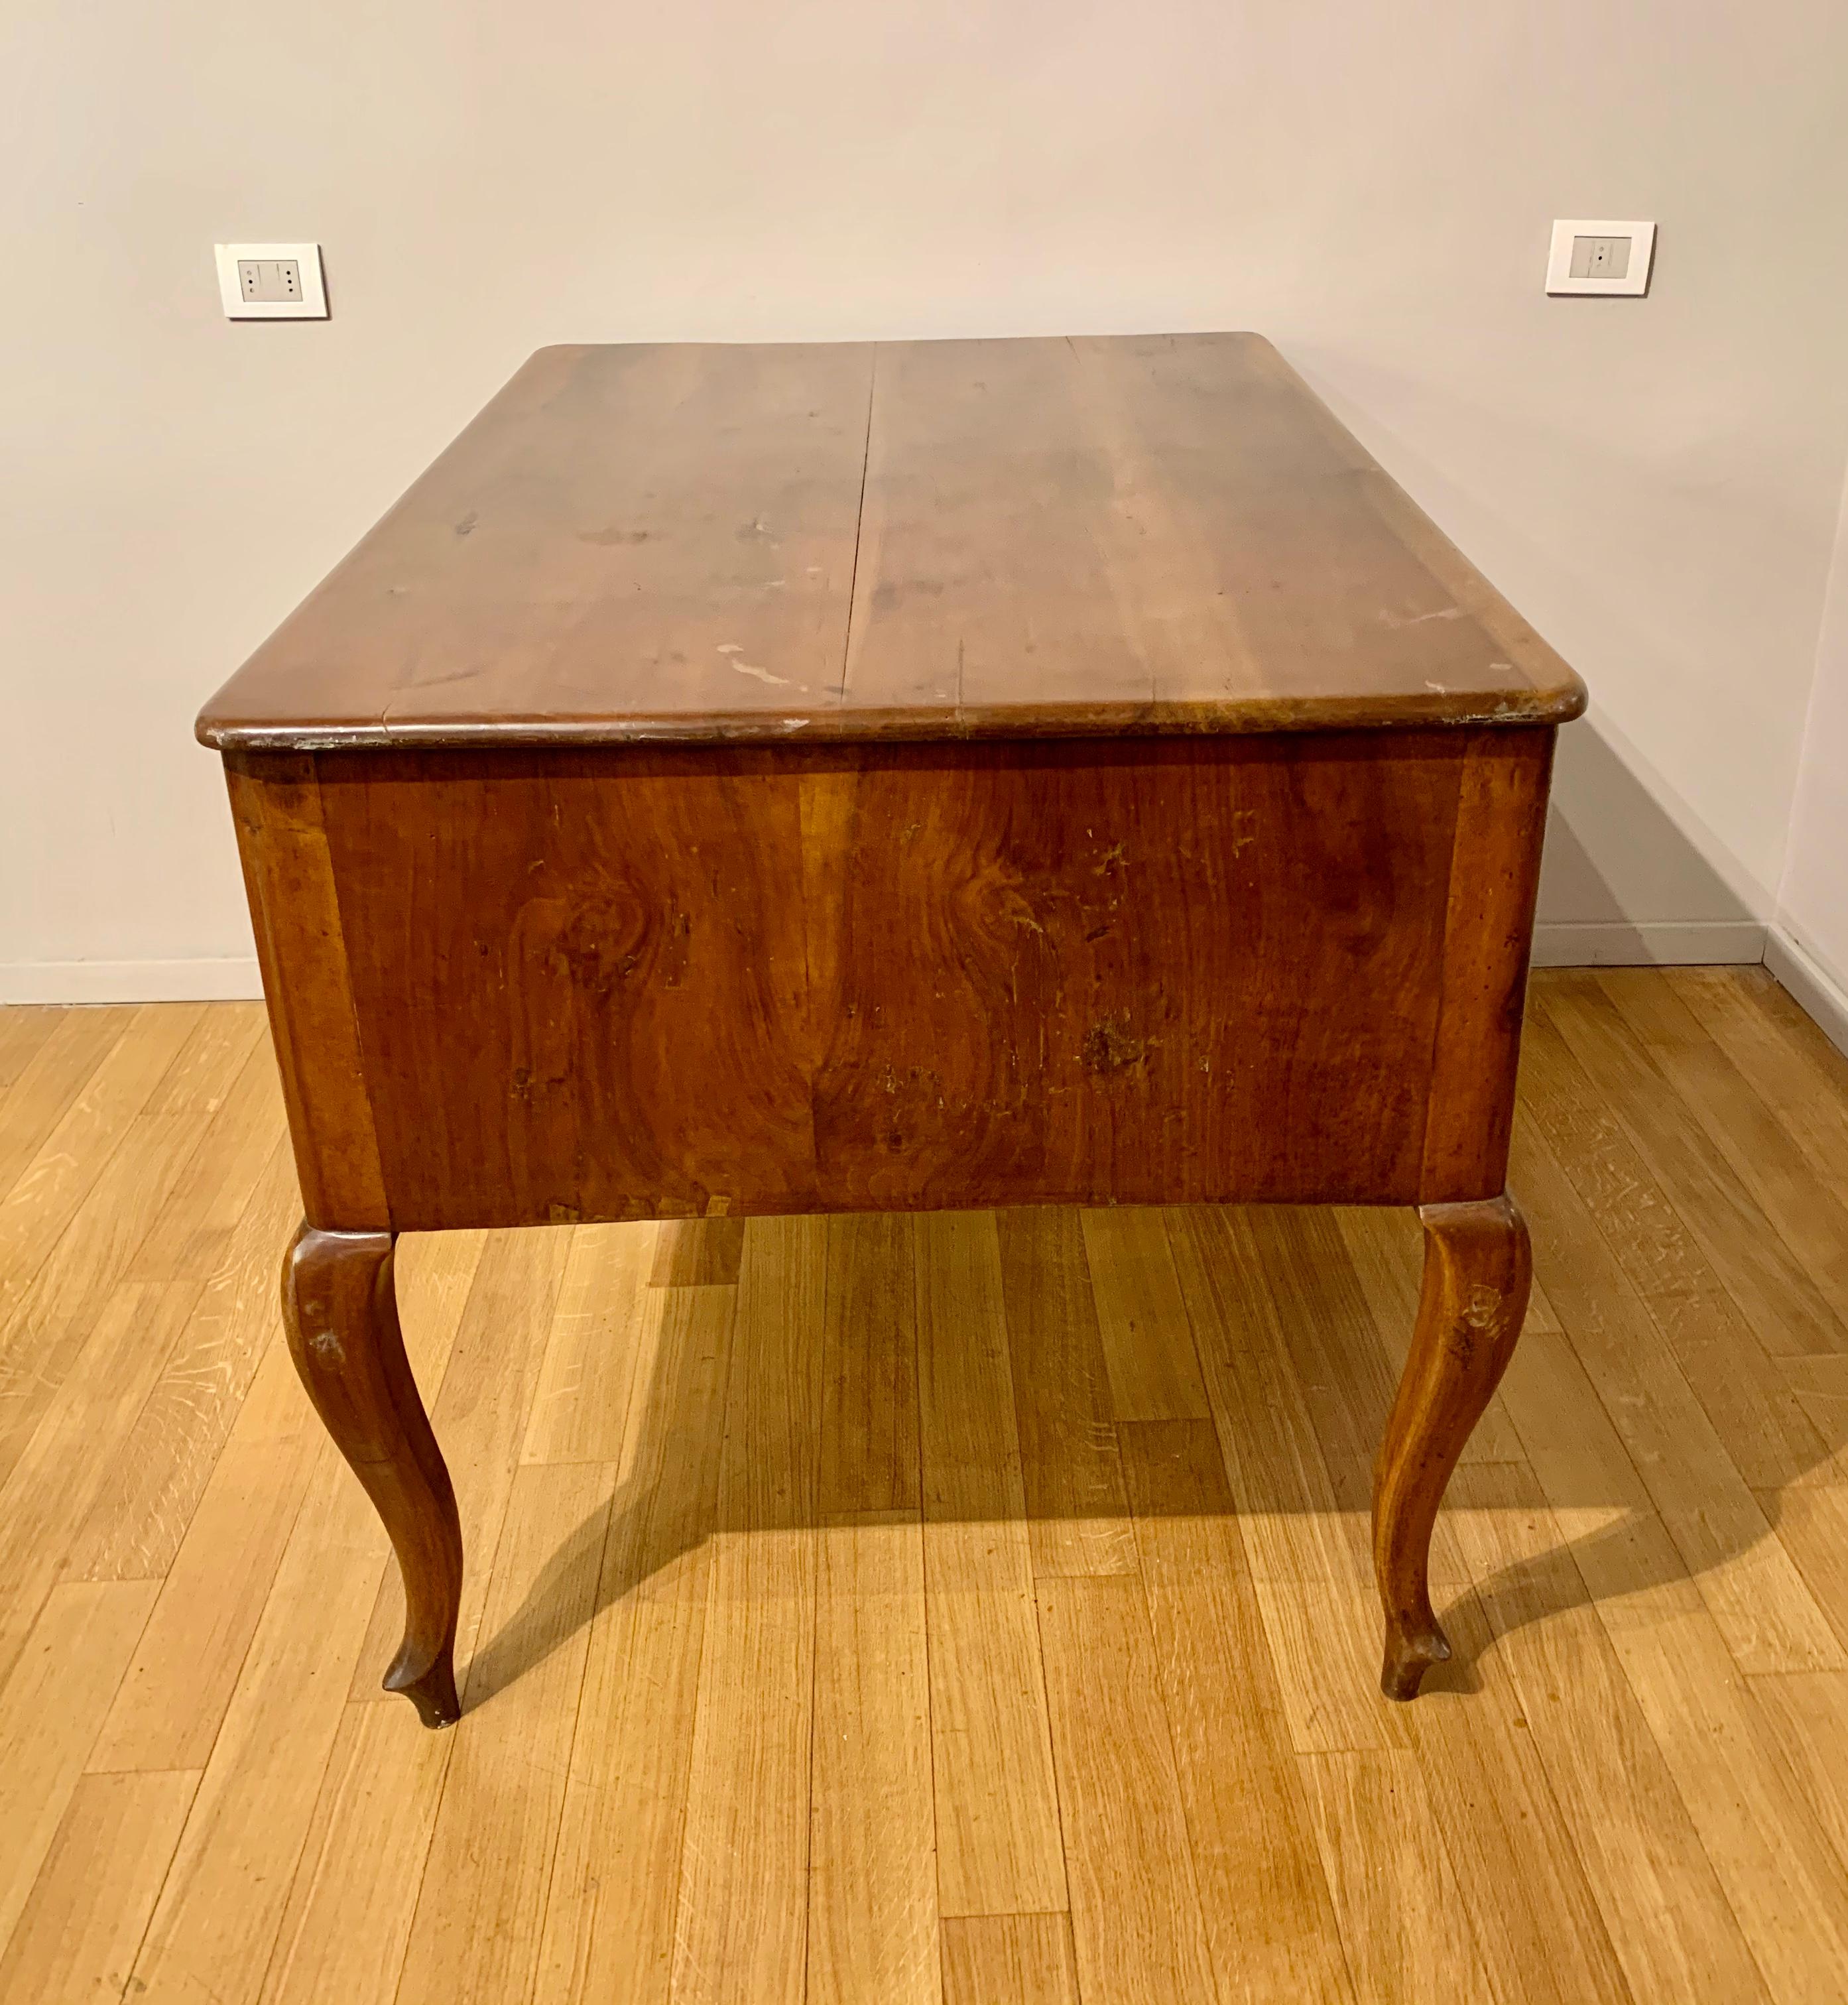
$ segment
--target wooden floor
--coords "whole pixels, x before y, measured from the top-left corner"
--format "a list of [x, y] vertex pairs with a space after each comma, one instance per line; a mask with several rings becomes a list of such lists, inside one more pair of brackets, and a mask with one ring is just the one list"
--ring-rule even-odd
[[1382, 1701], [1365, 1542], [1368, 1463], [1411, 1323], [1419, 1248], [1407, 1214], [1124, 1211], [571, 1229], [406, 1241], [399, 1269], [409, 1341], [458, 1488], [473, 1568], [462, 1608], [463, 1723], [435, 1735], [376, 1684], [395, 1638], [395, 1582], [369, 1507], [313, 1421], [280, 1343], [273, 1277], [297, 1204], [261, 1012], [244, 1004], [0, 1012], [0, 1990], [5, 2005], [697, 2000], [973, 2005], [1112, 2001], [1829, 2001], [1848, 1995], [1848, 1066], [1760, 972], [1628, 971], [1536, 979], [1513, 1178], [1534, 1224], [1538, 1283], [1527, 1337], [1439, 1520], [1433, 1573], [1458, 1658], [1409, 1708]]

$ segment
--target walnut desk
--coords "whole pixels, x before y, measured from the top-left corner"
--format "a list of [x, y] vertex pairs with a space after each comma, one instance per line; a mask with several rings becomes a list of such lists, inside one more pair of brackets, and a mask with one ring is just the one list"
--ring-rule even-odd
[[1438, 1500], [1518, 1336], [1528, 1284], [1527, 1234], [1504, 1183], [1531, 916], [1555, 727], [1583, 708], [1583, 686], [1259, 337], [1221, 335], [845, 346], [563, 347], [541, 350], [202, 713], [199, 735], [223, 753], [306, 1212], [283, 1280], [292, 1350], [312, 1399], [384, 1518], [406, 1578], [407, 1631], [388, 1679], [434, 1725], [457, 1717], [451, 1656], [462, 1559], [454, 1492], [405, 1357], [393, 1297], [393, 1241], [400, 1232], [704, 1214], [1273, 1201], [1418, 1205], [1427, 1241], [1417, 1334], [1377, 1465], [1373, 1514], [1389, 1694], [1407, 1698], [1447, 1647], [1428, 1599], [1426, 1554]]

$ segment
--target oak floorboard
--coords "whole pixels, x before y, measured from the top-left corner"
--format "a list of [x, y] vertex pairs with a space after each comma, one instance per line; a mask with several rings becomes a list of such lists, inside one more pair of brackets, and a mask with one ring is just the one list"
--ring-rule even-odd
[[1808, 1158], [1814, 1171], [1841, 1193], [1848, 1194], [1848, 1059], [1836, 1049], [1767, 971], [1693, 967], [1668, 971], [1667, 985], [1696, 1017]]
[[1068, 1913], [1062, 1911], [1051, 1913], [947, 1918], [943, 1923], [943, 1992], [947, 2005], [1080, 2005]]
[[1629, 1988], [1581, 1861], [1502, 1666], [1490, 1663], [1494, 1632], [1473, 1596], [1446, 1610], [1444, 1621], [1457, 1657], [1427, 1678], [1420, 1701], [1405, 1708], [1414, 1750], [1441, 1816], [1449, 1860], [1495, 1995], [1534, 2005], [1629, 2005]]
[[807, 1961], [811, 1771], [818, 1563], [816, 1500], [821, 1400], [818, 1361], [827, 1276], [826, 1221], [812, 1219], [754, 1219], [747, 1223], [740, 1270], [706, 1621], [693, 1718], [671, 1994], [676, 2005], [725, 2005], [741, 1995], [769, 2005], [800, 2005]]
[[856, 1214], [828, 1219], [827, 1297], [821, 1344], [823, 1416], [817, 1505], [827, 1522], [855, 1513], [921, 1512], [915, 1244], [912, 1220], [902, 1215]]
[[1210, 1412], [1189, 1320], [1162, 1213], [1158, 1209], [1129, 1207], [1086, 1210], [1080, 1215], [1115, 1420], [1124, 1421], [1203, 1418]]
[[1815, 1354], [1848, 1350], [1848, 1305], [1836, 1306], [1813, 1277], [1700, 1122], [1692, 1118], [1619, 1010], [1588, 971], [1559, 971], [1536, 988], [1530, 1010], [1556, 1029], [1622, 1124], [1687, 1227], [1698, 1237], [1748, 1322], [1774, 1354]]
[[1035, 1578], [1134, 1572], [1137, 1559], [1113, 1420], [1112, 1402], [1080, 1213], [1052, 1208], [1003, 1211], [997, 1217], [1007, 1340], [1031, 1561]]
[[1649, 1338], [1649, 1319], [1543, 1138], [1532, 1129], [1516, 1129], [1514, 1161], [1539, 1220], [1534, 1234], [1536, 1269], [1589, 1378], [1743, 1670], [1772, 1671], [1848, 1668], [1842, 1645], [1674, 1360]]
[[1832, 1672], [1769, 1676], [1751, 1680], [1750, 1690], [1759, 1718], [1780, 1754], [1793, 1783], [1830, 1842], [1838, 1859], [1848, 1867], [1848, 1674]]
[[1445, 1849], [1441, 1820], [1432, 1802], [1421, 1767], [1407, 1750], [1313, 1755], [1303, 1762], [1308, 1797], [1356, 1996], [1372, 2005], [1428, 2005], [1438, 2000], [1485, 1999], [1495, 1995]]
[[198, 1290], [197, 1280], [119, 1286], [109, 1295], [77, 1354], [74, 1368], [47, 1399], [42, 1417], [0, 1487], [0, 1676], [12, 1666], [64, 1569], [72, 1516], [81, 1516], [100, 1489], [167, 1357], [179, 1341]]
[[[1582, 1522], [1604, 1526], [1630, 1517], [1654, 1518], [1654, 1500], [1571, 1340], [1558, 1322], [1542, 1284], [1535, 1283], [1529, 1320], [1501, 1389], [1526, 1458], [1561, 1526], [1576, 1534]], [[1675, 1576], [1688, 1580], [1687, 1564], [1673, 1547]]]
[[[1213, 2005], [1217, 1996], [1171, 1735], [1140, 1581], [1131, 1576], [1042, 1581], [1037, 1596], [1080, 1995], [1149, 2005]], [[1100, 1712], [1111, 1722], [1107, 1733], [1096, 1730]]]
[[1456, 1653], [1411, 1707], [1380, 1699], [1364, 1492], [1372, 1424], [1409, 1336], [1421, 1248], [1410, 1213], [1163, 1210], [1158, 1219], [1207, 1411], [1181, 1420], [1119, 1420], [1086, 1234], [1076, 1210], [409, 1236], [397, 1255], [405, 1333], [469, 1525], [462, 1725], [435, 1736], [375, 1684], [397, 1629], [395, 1569], [370, 1506], [308, 1408], [278, 1330], [274, 1268], [299, 1203], [254, 1013], [242, 1005], [0, 1014], [0, 1242], [32, 1261], [0, 1353], [45, 1375], [18, 1381], [0, 1517], [0, 1599], [24, 1645], [0, 1695], [0, 2005], [109, 1997], [177, 2005], [364, 2005], [425, 1986], [549, 2005], [673, 2005], [674, 1998], [1066, 2005], [1210, 1985], [1216, 2005], [1464, 1997], [1504, 2005], [1839, 2000], [1848, 1922], [1848, 1362], [1826, 1328], [1844, 1308], [1792, 1240], [1827, 1213], [1800, 1175], [1841, 1195], [1848, 1067], [1762, 974], [1699, 970], [1536, 976], [1513, 1179], [1535, 1231], [1538, 1273], [1525, 1334], [1439, 1514], [1432, 1573]]
[[659, 1317], [665, 1304], [648, 1287], [656, 1228], [648, 1224], [621, 1224], [574, 1227], [522, 1451], [524, 1462], [605, 1461], [620, 1457], [638, 1358], [651, 1348], [648, 1322]]
[[827, 1225], [826, 1301], [821, 1343], [822, 1403], [817, 1504], [820, 1518], [810, 1819], [806, 2005], [852, 2005], [863, 1997], [892, 2000], [892, 2005], [937, 2005], [942, 1981], [935, 1853], [935, 1813], [918, 1412], [915, 1244], [909, 1220], [875, 1217], [834, 1218]]
[[820, 1533], [812, 1773], [806, 2005], [851, 2005], [875, 1998], [893, 2005], [936, 2005], [941, 1995], [941, 1961], [933, 1856], [934, 1809], [922, 1526], [916, 1512], [865, 1514], [827, 1525]]
[[71, 1583], [55, 1587], [47, 1598], [9, 1675], [0, 1682], [0, 1778], [4, 1778], [7, 1814], [0, 1818], [0, 1944], [6, 1944], [26, 1907], [69, 1805], [76, 1793], [97, 1718], [115, 1690], [152, 1606], [155, 1589], [151, 1583]]
[[[1848, 1649], [1848, 1484], [1837, 1482], [1794, 1484], [1779, 1491], [1758, 1492], [1758, 1501], [1772, 1528], [1776, 1545], [1789, 1558], [1843, 1647]], [[1839, 1670], [1847, 1667], [1824, 1664], [1815, 1667]]]
[[197, 1061], [226, 1041], [198, 1008], [145, 1006], [134, 1036], [125, 1036], [95, 1072], [0, 1204], [0, 1476], [10, 1470], [66, 1375], [98, 1310], [118, 1280], [159, 1199], [163, 1182], [199, 1138], [195, 1122], [214, 1083], [199, 1074]]
[[1825, 1459], [1804, 1480], [1848, 1485], [1848, 1355], [1784, 1359], [1778, 1361], [1791, 1392], [1811, 1421], [1822, 1443]]
[[741, 1218], [714, 1216], [665, 1220], [655, 1231], [648, 1284], [658, 1287], [695, 1286], [736, 1286], [743, 1249], [743, 1221]]
[[1839, 1994], [1840, 1972], [1848, 1966], [1848, 1872], [1778, 1754], [1772, 1729], [1757, 1709], [1755, 1680], [1741, 1677], [1713, 1613], [1648, 1551], [1662, 1532], [1642, 1526], [1631, 1542], [1579, 1547], [1576, 1556], [1602, 1623], [1772, 1996], [1810, 2005]]
[[[482, 1645], [462, 1683], [466, 1729], [455, 1732], [396, 1993], [397, 2005], [495, 2005], [529, 1996], [540, 1950], [545, 1911], [616, 1473], [613, 1463], [527, 1464], [515, 1475], [484, 1611]], [[321, 1913], [318, 1939], [338, 1944], [345, 1903], [328, 1902]], [[353, 1996], [344, 1986], [324, 1981], [303, 1996]], [[393, 1709], [401, 1736], [411, 1732], [401, 1707]], [[421, 1852], [413, 1834], [405, 1849], [413, 1859]]]
[[120, 1997], [172, 1856], [199, 1779], [197, 1771], [171, 1771], [144, 1774], [88, 1774], [79, 1779], [0, 1961], [0, 2005], [53, 2005]]
[[[97, 1010], [72, 1009], [47, 1011], [54, 1023], [49, 1034], [35, 1046], [0, 1098], [0, 1203], [9, 1196], [21, 1173], [34, 1158], [51, 1131], [62, 1122], [98, 1069], [119, 1045], [140, 1013], [134, 1006], [113, 1006]], [[93, 1175], [101, 1167], [102, 1151], [91, 1132], [71, 1136], [72, 1153], [89, 1164]], [[16, 1013], [10, 1008], [0, 1012], [0, 1020], [12, 1018]]]
[[1749, 2004], [1765, 1996], [1758, 1971], [1687, 1810], [1530, 1470], [1507, 1466], [1460, 1470], [1451, 1490], [1460, 1536], [1477, 1572], [1479, 1596], [1531, 1736], [1636, 2005], [1655, 2005], [1702, 1995]]
[[1252, 1589], [1278, 1674], [1281, 1705], [1293, 1748], [1299, 1755], [1388, 1750], [1410, 1745], [1410, 1729], [1400, 1708], [1385, 1699], [1379, 1689], [1380, 1647], [1378, 1594], [1365, 1588], [1321, 1582], [1275, 1582], [1258, 1580]]
[[228, 1005], [227, 1013], [248, 1041], [248, 1053], [223, 1096], [210, 1112], [199, 1142], [172, 1183], [124, 1273], [129, 1280], [166, 1280], [212, 1268], [245, 1210], [251, 1185], [286, 1132], [280, 1080], [265, 1029], [263, 1007], [255, 1003]]
[[98, 1734], [88, 1765], [100, 1771], [202, 1768], [211, 1751], [311, 1481], [334, 1451], [305, 1427], [290, 1437], [233, 1441], [221, 1452], [194, 1519], [159, 1588], [149, 1623]]
[[0, 1009], [0, 1121], [5, 1116], [5, 1097], [22, 1073], [63, 1024], [76, 1013], [54, 1006], [11, 1005]]
[[729, 1287], [674, 1287], [661, 1317], [648, 1324], [648, 1350], [637, 1363], [648, 1396], [632, 1401], [607, 1537], [548, 1900], [534, 1996], [535, 2005], [660, 2005], [669, 1995], [697, 1693], [709, 1601], [736, 1290]]
[[1224, 2005], [1339, 2005], [1353, 1997], [1291, 1737], [1284, 1691], [1290, 1671], [1274, 1661], [1210, 1422], [1129, 1424], [1123, 1431], [1123, 1455], [1160, 1686], [1170, 1730], [1204, 1926]]
[[1193, 1323], [1205, 1380], [1254, 1580], [1373, 1589], [1370, 1545], [1365, 1520], [1339, 1501], [1307, 1396], [1290, 1358], [1281, 1314], [1263, 1277], [1255, 1224], [1247, 1214], [1224, 1207], [1176, 1207], [1166, 1213], [1179, 1277]]
[[[175, 1345], [107, 1469], [103, 1487], [83, 1519], [67, 1562], [73, 1575], [91, 1578], [160, 1578], [168, 1574], [229, 1436], [247, 1422], [247, 1396], [266, 1352], [281, 1345], [277, 1248], [286, 1244], [299, 1213], [300, 1199], [286, 1138], [279, 1135], [251, 1188], [236, 1230], [210, 1265], [194, 1270], [207, 1275]], [[297, 1434], [318, 1427], [304, 1396], [294, 1403]]]
[[343, 1707], [312, 1816], [305, 1834], [261, 1993], [261, 2005], [316, 2005], [337, 1998], [345, 2005], [390, 2005], [397, 1988], [455, 1736], [425, 1733], [395, 1708], [349, 1701]]
[[929, 1215], [917, 1220], [917, 1299], [921, 1453], [940, 1911], [944, 1915], [1052, 1912], [1066, 1905], [1066, 1891], [1008, 1347], [1000, 1244], [990, 1213]]
[[1645, 970], [1615, 967], [1599, 971], [1597, 985], [1716, 1149], [1769, 1217], [1776, 1231], [1833, 1306], [1848, 1300], [1848, 1194], [1844, 1193], [1841, 1173], [1818, 1175], [1809, 1155], [1701, 1022], [1666, 982], [1649, 980]]
[[133, 1996], [149, 2004], [195, 2005], [199, 1997], [255, 2000], [262, 1983], [340, 1723], [345, 1694], [388, 1544], [363, 1490], [343, 1462], [329, 1455], [321, 1463], [290, 1536], [241, 1668], [132, 1973]]
[[1536, 1020], [1523, 1042], [1520, 1106], [1544, 1138], [1684, 1372], [1734, 1464], [1754, 1487], [1792, 1480], [1816, 1461], [1820, 1445], [1815, 1430], [1791, 1393], [1783, 1371], [1732, 1297], [1698, 1236], [1688, 1227], [1614, 1111], [1551, 1023]]
[[[43, 1385], [56, 1348], [80, 1336], [88, 1320], [118, 1282], [125, 1280], [170, 1192], [211, 1136], [216, 1118], [261, 1035], [261, 1022], [235, 1005], [230, 1013], [162, 1005], [153, 1033], [146, 1038], [125, 1038], [90, 1085], [95, 1090], [114, 1061], [133, 1055], [140, 1064], [123, 1069], [136, 1083], [121, 1096], [124, 1111], [142, 1077], [154, 1076], [121, 1126], [119, 1137], [54, 1241], [40, 1248], [43, 1260], [0, 1263], [0, 1322], [5, 1326], [5, 1360], [9, 1364], [30, 1348]], [[14, 1301], [7, 1300], [14, 1282], [29, 1272], [31, 1284]], [[35, 1173], [29, 1168], [12, 1196], [26, 1193]], [[61, 1123], [46, 1147], [60, 1143], [66, 1124]]]
[[[530, 1879], [532, 1859], [551, 1857], [543, 1836], [558, 1807], [553, 1777], [575, 1721], [573, 1657], [581, 1651], [571, 1624], [587, 1621], [609, 1494], [609, 1470], [573, 1464], [550, 1478], [525, 1469], [516, 1474], [508, 1527], [493, 1566], [486, 1621], [537, 1673], [515, 1702], [483, 1710], [483, 1686], [493, 1682], [494, 1646], [465, 1666], [458, 1684], [471, 1721], [469, 1732], [430, 1735], [397, 1708], [349, 1701], [343, 1712], [264, 1987], [265, 2005], [339, 1998], [352, 2005], [378, 2005], [424, 1989], [427, 1966], [444, 1996], [525, 1995], [509, 1972], [531, 1968], [545, 1884]], [[589, 1519], [596, 1530], [561, 1566], [553, 1550], [560, 1525]], [[423, 1937], [416, 1973], [404, 1967], [414, 1925]], [[478, 1842], [485, 1831], [500, 1849], [491, 1859]]]
[[1395, 1394], [1399, 1372], [1379, 1333], [1334, 1212], [1328, 1207], [1274, 1206], [1254, 1209], [1249, 1215], [1262, 1268], [1298, 1382], [1301, 1385], [1338, 1498], [1351, 1509], [1369, 1508], [1371, 1464]]

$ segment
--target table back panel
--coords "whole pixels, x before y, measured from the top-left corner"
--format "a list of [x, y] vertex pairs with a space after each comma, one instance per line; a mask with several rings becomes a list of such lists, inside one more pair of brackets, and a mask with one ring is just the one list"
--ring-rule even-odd
[[[953, 1208], [1031, 1203], [1428, 1200], [1493, 1194], [1504, 1181], [1505, 1124], [1553, 731], [1523, 726], [989, 745], [234, 753], [229, 763], [269, 995], [295, 1000], [274, 1018], [311, 1220], [323, 1226], [411, 1229], [698, 1213]], [[306, 1008], [321, 1048], [350, 1051], [341, 1066], [291, 1065]]]

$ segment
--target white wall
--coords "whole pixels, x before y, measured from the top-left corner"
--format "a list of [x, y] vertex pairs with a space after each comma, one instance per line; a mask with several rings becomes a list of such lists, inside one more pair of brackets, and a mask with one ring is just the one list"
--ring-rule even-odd
[[[1621, 949], [1638, 922], [1688, 950], [1749, 953], [1777, 882], [1848, 440], [1848, 121], [1839, 116], [1848, 15], [1838, 0], [1532, 1], [1147, 0], [1134, 7], [1069, 0], [522, 2], [103, 0], [0, 12], [0, 488], [9, 518], [0, 538], [0, 995], [152, 995], [248, 984], [248, 939], [217, 775], [188, 735], [195, 706], [536, 345], [560, 339], [862, 336], [1252, 327], [1270, 333], [1411, 491], [1588, 677], [1594, 722], [1567, 735], [1543, 913], [1588, 951]], [[227, 324], [213, 290], [213, 239], [320, 238], [335, 313], [325, 325]], [[1659, 218], [1657, 279], [1648, 300], [1548, 301], [1540, 291], [1550, 218], [1600, 213]]]
[[1813, 691], [1802, 747], [1787, 863], [1766, 960], [1839, 1045], [1848, 1051], [1848, 493], [1845, 492]]

